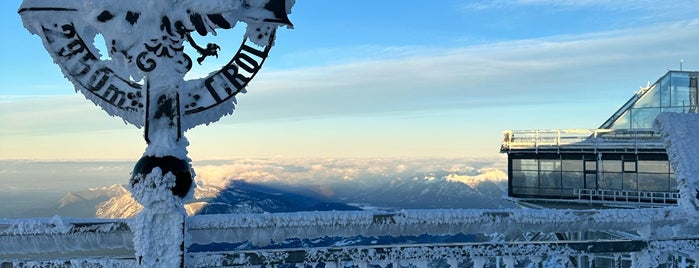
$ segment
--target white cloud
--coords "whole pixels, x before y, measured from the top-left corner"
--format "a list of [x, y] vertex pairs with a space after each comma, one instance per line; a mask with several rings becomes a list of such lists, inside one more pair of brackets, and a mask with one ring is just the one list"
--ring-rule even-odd
[[[685, 59], [684, 69], [699, 70], [699, 34], [699, 19], [675, 23], [590, 34], [559, 36], [453, 48], [435, 47], [361, 47], [350, 49], [353, 53], [364, 50], [381, 51], [381, 55], [343, 56], [347, 48], [327, 49], [320, 53], [340, 59], [356, 58], [343, 64], [330, 64], [322, 66], [285, 69], [264, 69], [251, 84], [248, 93], [238, 98], [240, 111], [219, 123], [246, 122], [267, 122], [271, 119], [330, 119], [304, 124], [305, 130], [292, 130], [256, 125], [254, 131], [238, 128], [231, 130], [248, 135], [248, 141], [225, 155], [254, 155], [265, 150], [265, 155], [327, 151], [326, 155], [334, 155], [352, 150], [370, 153], [382, 145], [384, 150], [371, 155], [386, 153], [393, 155], [466, 155], [478, 148], [496, 153], [501, 130], [515, 126], [535, 128], [554, 112], [562, 118], [561, 110], [576, 111], [595, 118], [600, 123], [648, 80], [656, 79], [668, 69], [679, 67], [679, 59]], [[27, 156], [23, 151], [53, 148], [52, 157], [68, 154], [58, 145], [72, 144], [69, 148], [105, 148], [79, 158], [101, 155], [100, 150], [108, 150], [112, 158], [116, 147], [123, 151], [127, 140], [131, 147], [121, 157], [140, 154], [143, 146], [141, 131], [125, 125], [119, 118], [110, 118], [87, 100], [76, 94], [68, 96], [50, 96], [34, 99], [5, 97], [0, 103], [0, 126], [14, 126], [0, 130], [0, 141], [4, 154], [0, 158], [15, 158], [8, 154]], [[250, 148], [242, 152], [239, 148], [253, 144], [258, 137], [267, 138], [259, 145], [276, 148]], [[229, 140], [220, 128], [213, 139]], [[202, 155], [209, 156], [222, 145], [217, 143]], [[557, 108], [539, 114], [534, 110], [546, 106]], [[566, 127], [596, 127], [586, 123]], [[193, 142], [200, 149], [208, 141]], [[484, 136], [497, 137], [490, 141], [479, 140]], [[101, 130], [110, 130], [111, 134], [99, 136]], [[280, 133], [260, 133], [261, 128]], [[571, 121], [555, 118], [560, 125]], [[38, 136], [52, 136], [51, 140], [35, 138]], [[342, 125], [336, 132], [327, 129]], [[574, 117], [581, 123], [580, 115]], [[483, 107], [490, 108], [484, 114]], [[457, 111], [446, 117], [442, 115]]]
[[[249, 93], [239, 97], [239, 104], [257, 119], [319, 117], [348, 114], [365, 114], [491, 106], [510, 106], [519, 103], [556, 100], [574, 102], [571, 95], [592, 97], [601, 94], [609, 94], [609, 90], [618, 90], [629, 97], [636, 87], [663, 74], [666, 69], [677, 68], [680, 58], [685, 60], [685, 69], [699, 69], [699, 51], [695, 47], [699, 40], [699, 19], [670, 24], [598, 33], [513, 41], [454, 48], [432, 47], [384, 47], [326, 48], [317, 54], [336, 55], [339, 61], [348, 63], [280, 70], [263, 70], [249, 87]], [[0, 101], [3, 114], [0, 120], [13, 124], [32, 124], [21, 120], [28, 117], [45, 118], [40, 113], [54, 113], [81, 114], [80, 118], [103, 118], [105, 114], [84, 111], [86, 105], [75, 105], [75, 101], [88, 102], [80, 98], [58, 96], [30, 102], [25, 99], [14, 102]], [[625, 88], [609, 88], [610, 84], [623, 82]], [[349, 62], [346, 57], [357, 57]], [[360, 51], [378, 51], [364, 54]]]
[[[699, 20], [692, 20], [643, 28], [515, 41], [448, 49], [436, 47], [431, 50], [421, 47], [412, 52], [400, 51], [396, 57], [385, 56], [379, 60], [372, 57], [343, 64], [262, 72], [250, 87], [249, 94], [240, 98], [242, 106], [249, 102], [264, 109], [280, 109], [279, 113], [288, 117], [335, 114], [345, 114], [461, 108], [471, 105], [511, 105], [524, 99], [550, 99], [559, 96], [564, 99], [575, 94], [608, 94], [610, 89], [621, 90], [630, 97], [635, 87], [662, 75], [668, 68], [676, 68], [680, 59], [685, 59], [685, 67], [699, 69], [699, 50], [694, 49], [699, 40]], [[625, 82], [626, 88], [609, 88], [609, 84]], [[329, 54], [342, 54], [343, 47], [334, 52]], [[245, 109], [256, 109], [247, 105]]]
[[128, 129], [121, 119], [112, 117], [77, 93], [71, 95], [41, 96], [4, 96], [0, 102], [0, 125], [13, 127], [0, 129], [0, 137], [5, 136], [41, 136], [71, 133], [77, 130], [86, 131], [122, 130]]
[[352, 181], [359, 184], [376, 183], [396, 178], [409, 178], [428, 179], [435, 176], [435, 173], [441, 172], [450, 174], [447, 179], [472, 184], [487, 180], [496, 181], [501, 181], [506, 178], [503, 163], [504, 159], [465, 159], [461, 158], [445, 159], [411, 158], [370, 158], [366, 159], [356, 158], [266, 158], [264, 159], [240, 159], [232, 160], [227, 163], [217, 163], [207, 164], [206, 162], [194, 163], [194, 167], [197, 175], [196, 180], [199, 184], [222, 187], [227, 185], [232, 180], [242, 180], [254, 183], [263, 183], [280, 186], [287, 185], [321, 185], [343, 181]]

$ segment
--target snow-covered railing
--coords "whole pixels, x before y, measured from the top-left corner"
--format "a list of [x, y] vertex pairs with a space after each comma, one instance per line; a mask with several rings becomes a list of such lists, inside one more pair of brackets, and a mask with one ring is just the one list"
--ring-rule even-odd
[[660, 241], [628, 240], [559, 241], [480, 243], [472, 243], [425, 245], [404, 245], [310, 248], [226, 252], [188, 253], [188, 267], [257, 267], [283, 265], [287, 267], [447, 267], [453, 268], [468, 267], [509, 267], [541, 267], [655, 267], [661, 264], [678, 264], [671, 267], [693, 267], [690, 263], [696, 264], [696, 253], [691, 251], [699, 247], [699, 239], [677, 239]]
[[553, 233], [600, 231], [605, 233], [610, 230], [631, 233], [641, 230], [647, 233], [645, 239], [662, 239], [680, 237], [687, 235], [699, 236], [699, 222], [696, 214], [675, 207], [652, 209], [560, 210], [509, 209], [505, 210], [452, 209], [404, 210], [390, 213], [366, 211], [352, 212], [312, 212], [228, 215], [204, 215], [187, 218], [187, 227], [192, 243], [203, 244], [248, 241], [253, 244], [263, 246], [273, 241], [280, 242], [287, 238], [312, 239], [328, 236], [405, 236], [426, 234], [431, 235], [482, 234], [498, 233], [507, 236], [530, 232]]
[[110, 252], [114, 254], [133, 254], [132, 234], [126, 222], [122, 220], [78, 219], [56, 217], [50, 218], [12, 219], [0, 219], [0, 259], [17, 258], [44, 258], [48, 256], [59, 257], [67, 257], [101, 255]]
[[508, 130], [504, 132], [504, 137], [501, 148], [501, 152], [508, 152], [514, 149], [530, 149], [534, 150], [545, 149], [556, 149], [558, 150], [566, 148], [571, 149], [613, 149], [624, 148], [632, 150], [637, 149], [664, 149], [660, 135], [651, 129], [637, 130], [590, 129], [567, 129], [563, 130]]
[[[509, 209], [505, 210], [450, 209], [385, 211], [313, 212], [228, 215], [205, 215], [189, 217], [186, 221], [189, 247], [240, 243], [253, 245], [252, 249], [213, 252], [209, 250], [187, 251], [187, 267], [220, 267], [283, 263], [327, 263], [339, 265], [348, 260], [386, 266], [390, 263], [415, 263], [441, 260], [451, 265], [467, 261], [477, 268], [480, 263], [502, 261], [523, 261], [535, 263], [545, 260], [572, 261], [582, 256], [586, 258], [596, 254], [613, 257], [619, 255], [658, 260], [689, 258], [693, 261], [699, 258], [699, 217], [695, 211], [674, 207], [653, 209], [560, 210]], [[64, 219], [56, 217], [47, 219], [0, 220], [0, 259], [7, 260], [3, 267], [40, 267], [58, 260], [74, 264], [54, 267], [73, 267], [96, 263], [104, 267], [119, 267], [135, 261], [129, 254], [97, 255], [103, 250], [124, 248], [128, 250], [133, 248], [127, 221]], [[318, 239], [326, 237], [348, 237], [411, 236], [430, 235], [441, 236], [459, 234], [498, 234], [488, 241], [459, 242], [444, 242], [382, 244], [271, 249], [265, 247], [272, 243], [281, 244], [288, 239]], [[637, 234], [631, 238], [594, 240], [570, 238], [565, 240], [519, 241], [513, 238], [529, 233], [556, 234], [606, 232]]]

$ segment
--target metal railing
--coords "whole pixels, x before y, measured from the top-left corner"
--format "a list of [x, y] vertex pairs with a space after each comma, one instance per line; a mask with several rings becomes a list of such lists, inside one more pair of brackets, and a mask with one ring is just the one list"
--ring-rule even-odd
[[559, 150], [564, 149], [616, 149], [621, 148], [629, 150], [640, 149], [664, 149], [664, 145], [659, 134], [652, 130], [624, 130], [602, 129], [567, 129], [563, 130], [510, 130], [504, 131], [504, 137], [501, 148], [501, 152], [508, 152], [512, 150], [523, 149], [535, 150], [544, 149], [555, 149]]
[[653, 204], [665, 205], [670, 204], [677, 204], [680, 197], [679, 192], [660, 192], [644, 191], [622, 190], [594, 189], [573, 189], [573, 194], [577, 196], [578, 200], [594, 203], [595, 202], [612, 202], [617, 203], [621, 202], [627, 205], [631, 203], [642, 204], [644, 205]]
[[[699, 246], [699, 213], [670, 207], [651, 209], [562, 210], [548, 209], [539, 210], [525, 209], [494, 210], [464, 209], [404, 210], [395, 212], [367, 211], [343, 212], [313, 212], [195, 216], [187, 218], [187, 229], [191, 245], [219, 245], [229, 243], [235, 246], [229, 250], [187, 250], [186, 267], [256, 267], [260, 265], [297, 264], [314, 266], [322, 262], [327, 267], [348, 267], [344, 265], [376, 265], [383, 267], [415, 264], [419, 267], [458, 267], [462, 266], [483, 267], [488, 263], [502, 263], [508, 268], [513, 260], [522, 263], [560, 262], [567, 267], [586, 267], [599, 258], [620, 262], [647, 261], [695, 264]], [[0, 220], [0, 267], [126, 267], [135, 265], [135, 259], [127, 254], [85, 254], [101, 250], [134, 249], [126, 220], [97, 221], [88, 219], [62, 219], [54, 217], [30, 222], [23, 220]], [[342, 245], [269, 248], [269, 244], [283, 245], [287, 239], [317, 239], [325, 237], [342, 237], [353, 240], [359, 237], [479, 234], [488, 239], [457, 242], [432, 242], [422, 243], [408, 242], [353, 245]], [[582, 232], [628, 233], [634, 236], [605, 239], [574, 238], [532, 241], [515, 239], [525, 237], [527, 233], [557, 234]], [[240, 243], [249, 244], [252, 248], [241, 248]]]

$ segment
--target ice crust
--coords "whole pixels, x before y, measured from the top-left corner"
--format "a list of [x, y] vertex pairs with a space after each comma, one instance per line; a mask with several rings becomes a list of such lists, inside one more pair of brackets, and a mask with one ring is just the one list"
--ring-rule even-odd
[[[164, 15], [172, 22], [181, 22], [184, 28], [191, 30], [196, 28], [190, 16], [194, 14], [201, 16], [205, 22], [210, 22], [209, 14], [219, 14], [233, 27], [239, 22], [245, 22], [245, 32], [243, 38], [261, 47], [271, 46], [274, 42], [274, 30], [284, 24], [263, 20], [272, 16], [271, 12], [263, 8], [269, 0], [215, 0], [193, 1], [170, 0], [129, 1], [80, 0], [24, 0], [20, 8], [24, 27], [32, 33], [44, 37], [45, 25], [56, 25], [58, 29], [47, 29], [59, 35], [66, 32], [60, 25], [71, 25], [86, 47], [78, 46], [68, 41], [55, 39], [50, 36], [42, 38], [43, 44], [56, 63], [60, 66], [65, 77], [74, 84], [75, 89], [106, 112], [140, 128], [146, 125], [144, 108], [126, 109], [109, 102], [107, 92], [98, 94], [93, 87], [96, 81], [87, 77], [80, 77], [79, 70], [85, 66], [80, 59], [88, 53], [97, 57], [99, 61], [91, 61], [91, 70], [106, 68], [113, 72], [115, 77], [111, 80], [122, 79], [120, 89], [129, 94], [143, 96], [149, 80], [166, 86], [165, 91], [178, 89], [182, 101], [180, 109], [184, 111], [184, 106], [193, 95], [205, 96], [198, 91], [206, 91], [203, 87], [204, 79], [183, 80], [184, 75], [187, 71], [182, 65], [181, 61], [155, 59], [158, 67], [153, 72], [146, 72], [136, 67], [134, 58], [143, 50], [143, 46], [163, 36], [161, 25]], [[202, 124], [210, 124], [233, 112], [237, 100], [233, 97], [193, 116], [181, 116], [183, 131]], [[122, 18], [103, 21], [97, 20], [105, 12], [111, 15], [139, 14], [133, 25]], [[192, 34], [217, 35], [218, 26], [214, 23], [206, 23], [204, 27], [205, 33], [194, 32]], [[98, 34], [103, 37], [107, 51], [100, 51], [94, 43]], [[179, 41], [174, 43], [168, 53], [182, 55], [176, 51], [183, 41]], [[287, 14], [291, 12], [295, 0], [285, 0]], [[74, 49], [80, 53], [69, 57], [65, 56], [65, 48]], [[161, 90], [157, 85], [150, 89], [156, 91]], [[240, 93], [246, 93], [244, 87]], [[38, 10], [47, 8], [53, 10]]]
[[699, 136], [696, 131], [699, 131], [699, 114], [693, 113], [667, 113], [662, 113], [657, 117], [655, 126], [662, 136], [667, 152], [669, 160], [673, 168], [677, 182], [680, 195], [679, 205], [686, 210], [699, 213]]
[[137, 258], [142, 267], [177, 267], [184, 259], [182, 249], [184, 241], [184, 219], [186, 215], [183, 205], [182, 199], [172, 194], [170, 189], [175, 186], [175, 176], [169, 172], [163, 175], [160, 169], [156, 167], [144, 178], [140, 178], [141, 182], [130, 187], [133, 198], [143, 205], [141, 212], [128, 223], [133, 233], [133, 243]]

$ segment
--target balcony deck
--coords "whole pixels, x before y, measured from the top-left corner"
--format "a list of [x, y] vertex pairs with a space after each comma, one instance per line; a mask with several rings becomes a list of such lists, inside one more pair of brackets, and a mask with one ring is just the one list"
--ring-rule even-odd
[[550, 151], [559, 152], [615, 151], [632, 152], [665, 150], [664, 145], [659, 134], [652, 130], [632, 130], [592, 129], [565, 129], [563, 130], [509, 130], [504, 132], [504, 137], [500, 151], [502, 153], [509, 153], [515, 151], [521, 152], [525, 151], [529, 152]]

